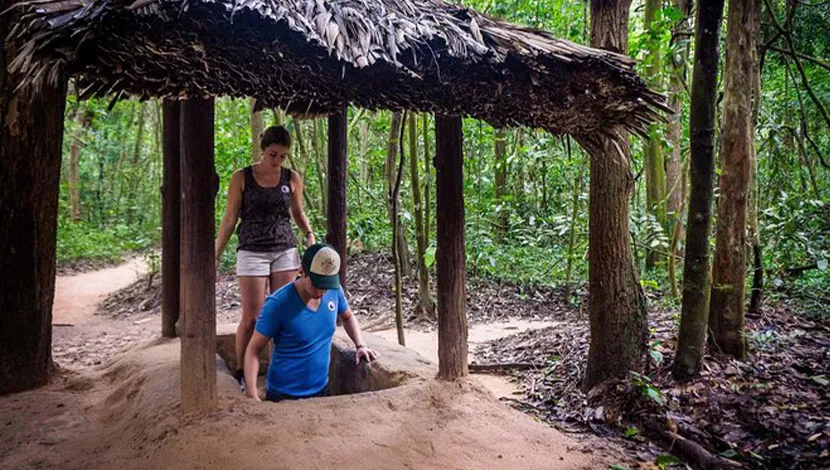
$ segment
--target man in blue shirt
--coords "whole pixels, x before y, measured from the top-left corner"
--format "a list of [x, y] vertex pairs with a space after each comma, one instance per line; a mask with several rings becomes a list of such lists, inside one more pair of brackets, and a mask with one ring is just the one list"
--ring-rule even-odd
[[339, 282], [340, 256], [330, 245], [316, 244], [307, 249], [303, 256], [299, 278], [276, 291], [267, 298], [255, 325], [255, 330], [246, 350], [244, 364], [246, 395], [259, 401], [256, 383], [259, 370], [258, 352], [273, 338], [274, 345], [266, 382], [266, 399], [272, 401], [328, 395], [328, 376], [332, 338], [336, 328], [336, 318], [340, 317], [345, 330], [356, 346], [356, 364], [362, 359], [369, 361], [376, 359], [377, 353], [365, 346], [357, 320], [349, 306]]

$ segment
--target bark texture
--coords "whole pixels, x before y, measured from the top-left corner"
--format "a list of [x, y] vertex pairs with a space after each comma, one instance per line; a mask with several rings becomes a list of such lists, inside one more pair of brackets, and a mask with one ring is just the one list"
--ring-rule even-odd
[[747, 195], [749, 184], [751, 164], [754, 160], [753, 154], [754, 136], [752, 121], [753, 86], [747, 86], [755, 74], [755, 51], [757, 46], [754, 24], [760, 20], [760, 0], [731, 0], [729, 4], [727, 35], [727, 64], [725, 72], [725, 85], [723, 123], [721, 131], [721, 158], [722, 164], [719, 183], [718, 217], [709, 322], [711, 344], [721, 351], [741, 359], [745, 358], [746, 350], [744, 334], [745, 313], [746, 235]]
[[714, 167], [714, 138], [718, 66], [718, 49], [724, 0], [701, 0], [698, 7], [696, 26], [696, 39], [690, 114], [690, 197], [688, 207], [686, 249], [684, 264], [681, 318], [676, 358], [673, 367], [673, 375], [678, 378], [685, 378], [697, 374], [704, 353], [709, 309], [711, 275], [709, 249]]
[[328, 199], [327, 219], [328, 223], [326, 241], [335, 248], [340, 255], [341, 259], [340, 277], [343, 288], [347, 290], [346, 278], [347, 270], [347, 200], [346, 196], [347, 186], [348, 164], [347, 146], [348, 142], [348, 124], [347, 109], [344, 105], [341, 112], [330, 115], [328, 119]]
[[213, 99], [191, 99], [182, 101], [180, 119], [181, 149], [181, 310], [184, 325], [181, 343], [181, 404], [184, 413], [200, 413], [212, 411], [217, 405], [216, 375], [215, 257], [214, 249], [215, 229], [214, 202], [219, 183], [214, 166], [214, 116]]
[[[19, 78], [5, 72], [13, 45], [0, 41], [0, 103], [0, 231], [0, 307], [0, 395], [30, 389], [47, 383], [53, 370], [51, 353], [52, 307], [54, 296], [58, 200], [66, 84], [64, 77], [59, 76], [59, 85], [46, 87], [34, 98], [25, 89], [15, 93]], [[5, 38], [17, 18], [15, 10], [0, 15], [0, 38]], [[12, 4], [7, 0], [0, 0], [0, 11], [5, 11]]]
[[451, 380], [468, 375], [467, 355], [468, 351], [467, 338], [468, 334], [465, 295], [466, 272], [465, 263], [465, 238], [462, 153], [463, 143], [462, 121], [460, 117], [435, 116], [436, 145], [436, 202], [437, 248], [436, 259], [438, 306], [438, 339], [439, 379]]
[[[626, 376], [629, 372], [642, 370], [646, 354], [647, 318], [644, 294], [640, 285], [632, 254], [629, 227], [629, 201], [634, 187], [628, 134], [620, 127], [614, 127], [605, 135], [582, 136], [577, 139], [590, 155], [589, 223], [589, 309], [591, 336], [584, 388], [589, 389], [609, 379]], [[627, 30], [630, 1], [591, 0], [591, 46], [625, 54], [627, 50]]]

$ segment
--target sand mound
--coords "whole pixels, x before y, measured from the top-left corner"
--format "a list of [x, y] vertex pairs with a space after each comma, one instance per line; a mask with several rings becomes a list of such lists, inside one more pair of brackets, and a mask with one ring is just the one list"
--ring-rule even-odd
[[[44, 389], [0, 398], [0, 468], [115, 468], [119, 469], [274, 468], [298, 469], [357, 468], [549, 469], [604, 468], [603, 463], [583, 452], [577, 442], [498, 402], [474, 380], [446, 383], [430, 379], [434, 365], [422, 365], [401, 386], [380, 391], [283, 403], [257, 403], [241, 397], [232, 378], [223, 372], [224, 364], [218, 365], [219, 410], [204, 418], [182, 417], [179, 408], [179, 340], [158, 340], [123, 354], [118, 359], [90, 373], [67, 375]], [[387, 345], [397, 355], [414, 355], [409, 350]]]

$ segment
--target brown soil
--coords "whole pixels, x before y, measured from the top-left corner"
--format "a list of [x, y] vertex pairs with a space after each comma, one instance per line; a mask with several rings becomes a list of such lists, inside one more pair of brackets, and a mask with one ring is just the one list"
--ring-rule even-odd
[[[53, 384], [34, 391], [0, 397], [0, 468], [171, 468], [473, 468], [537, 469], [602, 468], [625, 458], [612, 446], [596, 439], [578, 441], [501, 404], [475, 378], [451, 384], [425, 378], [394, 389], [355, 395], [276, 404], [258, 403], [242, 398], [230, 375], [219, 374], [220, 407], [217, 412], [203, 418], [181, 417], [179, 406], [178, 340], [152, 340], [159, 330], [159, 315], [138, 309], [124, 315], [94, 318], [94, 286], [84, 291], [60, 289], [55, 303], [70, 315], [58, 318], [73, 325], [54, 329], [55, 361], [60, 368]], [[100, 295], [114, 278], [111, 272], [105, 279], [94, 278]], [[236, 310], [220, 312], [219, 323], [237, 321]], [[83, 303], [71, 295], [82, 291]], [[147, 289], [143, 281], [132, 288]]]

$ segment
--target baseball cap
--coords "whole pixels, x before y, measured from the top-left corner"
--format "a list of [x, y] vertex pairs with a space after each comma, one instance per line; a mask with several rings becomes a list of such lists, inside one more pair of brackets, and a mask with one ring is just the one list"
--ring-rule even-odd
[[340, 281], [339, 274], [341, 262], [340, 257], [336, 250], [330, 245], [322, 243], [318, 243], [307, 248], [302, 258], [302, 265], [314, 286], [319, 289], [338, 289], [340, 286]]

